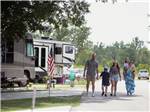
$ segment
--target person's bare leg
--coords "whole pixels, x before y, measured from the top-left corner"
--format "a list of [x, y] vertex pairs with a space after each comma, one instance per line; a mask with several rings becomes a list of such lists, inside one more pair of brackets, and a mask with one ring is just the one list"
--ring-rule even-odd
[[111, 97], [113, 93], [113, 88], [114, 84], [112, 79], [111, 82]]
[[102, 91], [101, 96], [105, 95], [104, 94], [104, 86], [102, 84]]
[[114, 96], [116, 96], [117, 88], [117, 81], [115, 81], [114, 90]]
[[90, 81], [87, 79], [86, 90], [88, 95], [89, 89], [89, 87]]
[[104, 86], [102, 84], [102, 94], [104, 91]]
[[94, 96], [95, 88], [95, 80], [92, 80], [92, 96]]
[[105, 86], [105, 94], [107, 94], [107, 86]]
[[105, 96], [107, 96], [107, 86], [105, 86]]

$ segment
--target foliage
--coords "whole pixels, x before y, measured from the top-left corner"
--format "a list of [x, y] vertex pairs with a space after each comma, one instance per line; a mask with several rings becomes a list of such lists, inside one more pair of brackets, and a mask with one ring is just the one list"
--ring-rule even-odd
[[77, 56], [76, 60], [76, 64], [81, 65], [79, 64], [84, 65], [85, 65], [86, 62], [90, 57], [92, 51], [88, 49], [82, 49], [81, 51], [80, 49], [80, 53], [79, 51], [77, 55], [76, 58]]
[[[150, 67], [150, 51], [143, 45], [143, 41], [139, 40], [138, 36], [137, 38], [136, 36], [130, 43], [126, 43], [126, 45], [123, 41], [119, 42], [116, 41], [114, 44], [107, 46], [106, 46], [101, 42], [98, 43], [91, 48], [90, 48], [91, 50], [85, 50], [87, 51], [86, 53], [82, 52], [78, 55], [80, 60], [86, 60], [84, 54], [89, 55], [91, 51], [93, 49], [94, 53], [95, 51], [97, 55], [97, 59], [100, 65], [99, 70], [101, 71], [103, 66], [107, 65], [108, 66], [110, 67], [114, 58], [117, 60], [121, 67], [123, 66], [124, 61], [126, 57], [129, 57], [130, 60], [134, 61], [134, 62], [136, 66], [140, 66], [139, 64], [144, 64], [147, 69], [149, 69]], [[81, 61], [81, 64], [84, 65], [84, 62], [86, 61]], [[137, 67], [139, 68], [141, 67]]]
[[[87, 25], [85, 23], [79, 27], [73, 26], [70, 25], [70, 26], [66, 28], [67, 27], [61, 27], [58, 29], [56, 29], [54, 30], [52, 35], [51, 36], [55, 39], [61, 41], [67, 41], [72, 42], [75, 46], [76, 44], [76, 47], [80, 50], [84, 45], [84, 44], [86, 41], [90, 33], [90, 28], [85, 26]], [[70, 24], [69, 22], [68, 24]]]
[[83, 1], [71, 1], [73, 0], [65, 1], [34, 1], [30, 0], [32, 1], [2, 1], [1, 4], [2, 13], [1, 14], [1, 23], [2, 33], [2, 37], [11, 39], [12, 37], [15, 38], [22, 38], [24, 34], [28, 31], [33, 32], [37, 30], [41, 31], [45, 31], [52, 32], [54, 28], [55, 29], [62, 27], [68, 27], [68, 23], [71, 23], [72, 25], [79, 26], [83, 24], [85, 20], [84, 15], [89, 12], [89, 5], [87, 2]]
[[84, 66], [83, 65], [79, 65], [75, 64], [74, 67], [75, 68], [84, 68]]
[[104, 69], [103, 65], [99, 65], [98, 68], [99, 73], [101, 73], [105, 70]]
[[75, 87], [79, 85], [80, 85], [80, 88], [83, 88], [83, 90], [86, 84], [86, 80], [81, 78], [78, 80], [76, 78], [75, 83]]
[[130, 43], [126, 43], [126, 45], [123, 41], [119, 42], [116, 41], [114, 44], [107, 46], [106, 46], [101, 42], [100, 42], [95, 45], [94, 46], [92, 42], [91, 45], [89, 45], [85, 44], [85, 49], [79, 52], [77, 56], [76, 63], [77, 64], [85, 65], [86, 60], [90, 58], [89, 55], [90, 57], [91, 52], [96, 52], [97, 56], [97, 60], [99, 63], [99, 70], [100, 72], [103, 71], [103, 68], [105, 65], [109, 67], [112, 65], [112, 60], [115, 58], [118, 62], [120, 65], [120, 67], [122, 67], [125, 59], [127, 57], [129, 57], [130, 60], [134, 61], [135, 65], [139, 67], [136, 69], [140, 68], [140, 65], [138, 64], [142, 64], [146, 65], [145, 68], [149, 69], [150, 67], [150, 58], [147, 57], [150, 57], [150, 51], [143, 45], [143, 41], [139, 40], [138, 36], [137, 38], [136, 36]]
[[150, 74], [150, 65], [146, 64], [139, 64], [137, 67], [138, 72], [140, 69], [147, 69], [149, 72]]
[[138, 50], [138, 55], [137, 56], [138, 60], [137, 58], [137, 63], [144, 64], [149, 64], [149, 68], [150, 66], [150, 51], [146, 48], [142, 48]]

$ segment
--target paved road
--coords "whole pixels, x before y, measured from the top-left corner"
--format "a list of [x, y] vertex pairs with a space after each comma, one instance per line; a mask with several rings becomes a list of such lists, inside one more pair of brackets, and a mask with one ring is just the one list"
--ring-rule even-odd
[[[100, 85], [101, 82], [99, 81], [96, 82], [96, 92], [95, 97], [91, 97], [91, 92], [88, 96], [85, 94], [83, 94], [80, 106], [72, 108], [72, 111], [70, 112], [77, 112], [90, 111], [94, 112], [92, 111], [141, 111], [139, 112], [143, 111], [150, 112], [149, 107], [150, 95], [149, 97], [150, 90], [149, 92], [150, 86], [150, 82], [149, 82], [145, 80], [140, 80], [142, 81], [137, 80], [136, 83], [136, 88], [135, 95], [133, 96], [127, 96], [126, 93], [125, 88], [124, 81], [120, 81], [118, 84], [118, 93], [116, 97], [115, 96], [111, 97], [111, 96], [106, 97], [102, 97], [100, 91], [101, 86]], [[110, 92], [110, 88], [109, 86], [109, 90]]]
[[70, 112], [71, 108], [71, 106], [60, 106], [56, 107], [44, 108], [31, 110], [30, 108], [30, 110], [26, 110], [16, 111], [17, 112]]

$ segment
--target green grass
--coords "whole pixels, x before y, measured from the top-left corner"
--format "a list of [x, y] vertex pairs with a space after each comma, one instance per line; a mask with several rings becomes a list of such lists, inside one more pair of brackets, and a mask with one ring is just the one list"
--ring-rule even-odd
[[[67, 106], [65, 105], [74, 106], [78, 106], [80, 103], [81, 96], [71, 96], [67, 97], [50, 97], [38, 98], [36, 99], [36, 103], [35, 108], [53, 107], [56, 106]], [[2, 101], [1, 104], [1, 112], [11, 112], [19, 110], [24, 110], [33, 108], [32, 107], [32, 99], [20, 99], [18, 100], [12, 100]]]
[[[73, 88], [69, 86], [71, 85], [56, 85], [54, 89], [55, 90], [68, 90]], [[81, 89], [85, 87], [85, 85], [75, 85], [74, 89], [75, 88], [81, 88]]]
[[84, 68], [84, 65], [74, 65], [74, 68]]
[[82, 85], [80, 86], [85, 85], [86, 85], [86, 80], [82, 79], [78, 80], [80, 81], [75, 80], [75, 85]]
[[[34, 86], [38, 91], [43, 90], [47, 90], [46, 86], [47, 88], [47, 85], [45, 84], [32, 84], [32, 86], [27, 88], [28, 87], [20, 88], [17, 90], [15, 88], [15, 91], [11, 89], [10, 91], [8, 88], [7, 93], [8, 91], [11, 92], [18, 92], [29, 91], [33, 91]], [[69, 84], [57, 84], [56, 83], [55, 88], [51, 88], [54, 90], [69, 90], [71, 88]], [[85, 88], [86, 82], [85, 80], [81, 79], [79, 81], [75, 80], [75, 87], [73, 88]]]

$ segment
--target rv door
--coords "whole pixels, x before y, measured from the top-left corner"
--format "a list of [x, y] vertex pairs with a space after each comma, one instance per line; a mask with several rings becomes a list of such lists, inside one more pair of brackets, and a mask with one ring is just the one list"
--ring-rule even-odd
[[40, 46], [36, 45], [34, 46], [35, 54], [35, 71], [38, 72], [43, 72], [43, 70], [39, 67], [41, 67], [47, 71], [47, 66], [48, 52], [48, 46]]
[[63, 63], [68, 64], [74, 63], [75, 59], [75, 47], [71, 45], [63, 45]]

